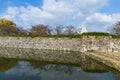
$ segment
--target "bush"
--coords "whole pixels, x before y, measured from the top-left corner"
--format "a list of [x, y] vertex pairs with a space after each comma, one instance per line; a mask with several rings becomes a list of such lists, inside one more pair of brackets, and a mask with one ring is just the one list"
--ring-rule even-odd
[[120, 38], [120, 35], [111, 35], [113, 39], [114, 38]]
[[86, 32], [88, 33], [84, 33], [81, 35], [90, 36], [110, 36], [110, 34], [109, 33], [101, 32]]

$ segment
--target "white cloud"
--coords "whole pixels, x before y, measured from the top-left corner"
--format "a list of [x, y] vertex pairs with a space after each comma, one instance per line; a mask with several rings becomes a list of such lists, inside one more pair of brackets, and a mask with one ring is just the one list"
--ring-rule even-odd
[[30, 66], [32, 65], [28, 62], [24, 61], [20, 61], [15, 65], [17, 66], [15, 66], [9, 70], [4, 72], [7, 74], [10, 74], [18, 76], [22, 76], [24, 73], [24, 76], [29, 77], [30, 76], [34, 76], [40, 74], [40, 69], [36, 68], [35, 70], [33, 66]]
[[87, 17], [85, 21], [82, 23], [86, 25], [86, 26], [90, 26], [88, 27], [90, 31], [106, 31], [109, 26], [116, 23], [116, 22], [120, 21], [120, 13], [118, 14], [111, 14], [99, 13], [96, 13], [92, 14], [92, 15]]
[[32, 6], [28, 5], [30, 6], [27, 6], [26, 8], [22, 6], [20, 7], [8, 7], [7, 11], [5, 12], [7, 13], [5, 13], [0, 17], [8, 19], [15, 21], [18, 25], [23, 26], [27, 27], [25, 28], [30, 28], [31, 26], [32, 25], [41, 23], [44, 24], [46, 23], [44, 22], [45, 20], [54, 18], [54, 16], [52, 14], [48, 13], [45, 12], [40, 9], [40, 8]]
[[[29, 28], [32, 26], [30, 25], [41, 24], [55, 25], [59, 24], [72, 25], [77, 26], [82, 24], [83, 23], [87, 26], [89, 30], [93, 31], [98, 29], [98, 26], [102, 26], [101, 25], [105, 27], [105, 26], [113, 21], [113, 20], [116, 21], [120, 15], [118, 14], [116, 18], [116, 14], [109, 15], [100, 13], [95, 13], [99, 11], [98, 10], [106, 5], [108, 0], [43, 0], [43, 4], [42, 7], [37, 7], [30, 5], [29, 5], [26, 7], [23, 6], [19, 7], [8, 7], [5, 14], [4, 12], [3, 15], [1, 17], [13, 20], [15, 22], [20, 26], [24, 26], [25, 28]], [[114, 20], [113, 18], [114, 16]]]

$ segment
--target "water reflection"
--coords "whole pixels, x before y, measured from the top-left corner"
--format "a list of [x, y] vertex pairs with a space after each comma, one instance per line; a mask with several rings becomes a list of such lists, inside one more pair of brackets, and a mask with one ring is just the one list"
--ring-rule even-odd
[[[90, 58], [79, 52], [69, 51], [61, 51], [45, 50], [29, 49], [25, 49], [9, 48], [0, 48], [0, 55], [1, 57], [12, 58], [24, 59], [33, 60], [33, 59], [36, 60], [44, 61], [48, 61], [56, 63], [72, 64], [75, 64], [80, 66], [84, 71], [95, 72], [106, 72], [105, 68], [95, 62], [96, 61], [90, 60]], [[42, 64], [36, 64], [39, 66]]]
[[[108, 73], [106, 68], [102, 68], [104, 72], [100, 73], [99, 72], [93, 73], [89, 71], [89, 72], [84, 71], [82, 68], [78, 67], [77, 67], [70, 65], [55, 64], [42, 62], [21, 61], [13, 59], [7, 59], [9, 60], [3, 59], [1, 59], [0, 62], [0, 80], [120, 80], [120, 78], [116, 77], [113, 73], [109, 72]], [[88, 69], [90, 65], [91, 66], [90, 64], [88, 67]], [[5, 63], [5, 65], [2, 64]], [[6, 67], [7, 65], [7, 69]], [[86, 66], [85, 68], [87, 68]], [[92, 69], [93, 71], [93, 68]]]
[[15, 59], [14, 61], [12, 60], [0, 58], [0, 71], [5, 71], [10, 69], [14, 66], [16, 65], [17, 61]]
[[[65, 56], [68, 60], [69, 59], [75, 55], [78, 54], [80, 55], [74, 58], [78, 61], [76, 64], [68, 65], [68, 64], [66, 65], [67, 62], [64, 63], [64, 60], [57, 58], [53, 60], [57, 60], [54, 62], [52, 61], [48, 63], [49, 62], [41, 61], [29, 61], [14, 59], [10, 59], [0, 58], [0, 80], [120, 80], [119, 73], [117, 71], [115, 72], [110, 69], [109, 68], [104, 66], [93, 60], [92, 60], [88, 57], [83, 54], [78, 53], [74, 52], [67, 52]], [[32, 58], [29, 54], [30, 53], [38, 54], [39, 53], [45, 54], [49, 57], [48, 53], [52, 52], [53, 53], [57, 56], [58, 54], [58, 56], [63, 55], [61, 54], [65, 52], [59, 51], [61, 52], [55, 51], [45, 51], [33, 50], [27, 49], [29, 50], [15, 49], [2, 49], [1, 47], [0, 52], [0, 56], [4, 55], [9, 56], [11, 56], [7, 54], [10, 53], [12, 54], [10, 55], [14, 55], [16, 54], [20, 59], [20, 53], [25, 54]], [[71, 54], [73, 55], [71, 56], [66, 56], [66, 55]], [[36, 57], [39, 58], [39, 57], [40, 56]]]

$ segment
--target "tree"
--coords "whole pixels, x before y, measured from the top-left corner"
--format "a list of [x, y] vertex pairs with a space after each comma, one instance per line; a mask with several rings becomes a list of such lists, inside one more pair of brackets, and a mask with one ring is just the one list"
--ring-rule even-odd
[[15, 26], [17, 25], [13, 22], [9, 20], [5, 19], [0, 19], [0, 25], [11, 26]]
[[50, 35], [51, 34], [51, 30], [49, 29], [47, 25], [40, 24], [38, 25], [32, 26], [32, 29], [29, 31], [33, 34], [38, 35]]
[[111, 32], [109, 33], [120, 35], [120, 22], [119, 22], [114, 25], [110, 26], [110, 28], [108, 30]]
[[18, 27], [19, 31], [19, 34], [22, 35], [29, 35], [29, 31], [25, 29], [22, 28], [24, 27]]
[[72, 35], [76, 33], [75, 27], [73, 26], [65, 26], [60, 25], [56, 26], [56, 28], [54, 29], [54, 33], [57, 35]]
[[62, 35], [63, 33], [63, 28], [65, 28], [61, 25], [57, 25], [55, 29], [54, 28], [54, 33], [57, 35]]
[[0, 19], [0, 35], [15, 35], [20, 33], [20, 30], [17, 28], [15, 23], [9, 20], [5, 19]]
[[67, 26], [65, 29], [65, 34], [67, 35], [71, 35], [75, 34], [75, 30], [74, 26]]

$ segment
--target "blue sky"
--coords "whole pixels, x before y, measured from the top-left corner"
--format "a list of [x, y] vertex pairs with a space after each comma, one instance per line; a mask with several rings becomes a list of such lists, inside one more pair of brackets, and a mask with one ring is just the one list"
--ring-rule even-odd
[[5, 11], [9, 6], [16, 7], [24, 6], [27, 7], [25, 6], [30, 5], [38, 7], [42, 6], [43, 1], [41, 0], [0, 0], [0, 10], [1, 8], [0, 12]]
[[103, 12], [110, 13], [120, 13], [120, 8], [119, 10], [120, 4], [120, 0], [108, 0], [108, 4], [100, 10]]
[[53, 26], [58, 25], [72, 25], [76, 27], [77, 28], [82, 26], [80, 25], [84, 25], [87, 27], [88, 31], [106, 31], [108, 27], [109, 26], [114, 24], [120, 21], [120, 8], [119, 10], [120, 4], [120, 0], [0, 0], [0, 18], [4, 18], [9, 19], [15, 22], [18, 26], [23, 27], [26, 29], [32, 28], [31, 27], [32, 25], [41, 24], [45, 24]]

